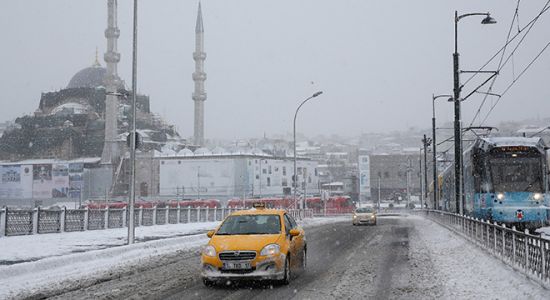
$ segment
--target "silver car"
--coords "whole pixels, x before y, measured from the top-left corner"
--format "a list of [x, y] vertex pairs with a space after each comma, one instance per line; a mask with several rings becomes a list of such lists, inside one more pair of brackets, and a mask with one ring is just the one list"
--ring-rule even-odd
[[364, 225], [362, 224], [376, 225], [377, 221], [376, 211], [371, 207], [363, 207], [355, 210], [352, 217], [353, 225]]

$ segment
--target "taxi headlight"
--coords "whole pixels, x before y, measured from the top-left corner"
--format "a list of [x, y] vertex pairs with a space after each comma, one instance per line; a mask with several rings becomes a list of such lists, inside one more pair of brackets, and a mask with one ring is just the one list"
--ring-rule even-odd
[[541, 200], [542, 198], [542, 194], [540, 193], [535, 193], [533, 196], [534, 199], [537, 200]]
[[502, 193], [497, 193], [497, 199], [499, 200], [503, 200], [504, 198], [504, 194]]
[[271, 256], [279, 254], [280, 250], [280, 246], [277, 244], [269, 244], [262, 249], [260, 253], [261, 256]]
[[354, 214], [353, 217], [353, 219], [356, 219], [357, 217], [358, 216]]
[[216, 252], [215, 248], [211, 245], [207, 245], [203, 250], [203, 253], [205, 256], [214, 257], [216, 256]]
[[375, 215], [372, 215], [371, 218], [374, 219], [375, 217]]

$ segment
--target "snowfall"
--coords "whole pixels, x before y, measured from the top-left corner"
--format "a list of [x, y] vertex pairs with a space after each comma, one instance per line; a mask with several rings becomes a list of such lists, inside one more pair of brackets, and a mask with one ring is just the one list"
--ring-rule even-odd
[[[116, 276], [116, 270], [130, 268], [144, 261], [153, 261], [163, 256], [178, 253], [197, 253], [208, 240], [204, 233], [208, 230], [215, 228], [219, 222], [151, 226], [136, 228], [136, 243], [132, 245], [125, 245], [127, 229], [114, 229], [93, 231], [9, 237], [0, 237], [0, 299], [6, 299], [32, 295], [45, 289], [50, 290], [69, 288], [73, 290], [79, 285]], [[426, 289], [439, 289], [434, 295], [447, 299], [494, 298], [506, 291], [504, 298], [517, 299], [550, 299], [550, 292], [521, 274], [489, 255], [461, 237], [433, 222], [417, 216], [407, 216], [409, 220], [414, 223], [416, 229], [411, 238], [410, 259], [415, 261], [416, 268], [424, 269], [421, 273], [426, 274]], [[349, 216], [307, 219], [300, 222], [304, 228], [319, 226], [336, 222], [349, 221]], [[389, 214], [386, 218], [401, 218]], [[67, 287], [67, 282], [71, 282], [72, 287]]]
[[[0, 238], [0, 299], [7, 299], [23, 294], [28, 295], [45, 288], [50, 289], [61, 283], [65, 283], [69, 280], [78, 281], [84, 279], [94, 278], [99, 279], [109, 274], [111, 270], [138, 263], [142, 260], [152, 259], [156, 257], [181, 251], [197, 251], [208, 242], [208, 238], [205, 233], [209, 230], [215, 228], [220, 222], [176, 224], [136, 227], [136, 243], [132, 245], [126, 245], [127, 228], [76, 232], [4, 237]], [[349, 221], [349, 216], [306, 219], [299, 221], [300, 225], [305, 228], [336, 222]]]

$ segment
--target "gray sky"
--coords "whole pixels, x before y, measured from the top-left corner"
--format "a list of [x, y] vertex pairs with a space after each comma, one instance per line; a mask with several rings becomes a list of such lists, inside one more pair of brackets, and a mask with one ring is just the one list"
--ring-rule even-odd
[[[477, 69], [503, 45], [517, 4], [517, 0], [465, 1], [441, 1], [289, 0], [269, 1], [247, 0], [203, 0], [207, 76], [206, 87], [208, 98], [205, 104], [206, 137], [240, 138], [291, 132], [294, 110], [301, 101], [319, 89], [325, 93], [301, 109], [297, 130], [308, 135], [327, 134], [355, 135], [361, 133], [431, 126], [431, 93], [450, 93], [452, 89], [453, 12], [490, 12], [499, 23], [492, 25], [480, 25], [481, 17], [472, 17], [459, 21], [459, 48], [462, 70]], [[32, 113], [37, 107], [41, 92], [57, 90], [66, 86], [73, 74], [93, 63], [96, 46], [102, 55], [105, 51], [106, 1], [90, 0], [4, 0], [0, 2], [1, 67], [0, 71], [1, 121]], [[193, 69], [194, 29], [198, 1], [158, 0], [141, 0], [139, 9], [138, 90], [151, 96], [152, 110], [177, 126], [183, 136], [192, 136], [193, 127], [192, 75]], [[501, 100], [485, 124], [505, 121], [550, 116], [550, 49], [548, 49]], [[493, 92], [502, 92], [511, 81], [550, 40], [550, 12], [546, 12], [535, 25], [495, 84]], [[120, 56], [119, 73], [129, 86], [131, 82], [131, 34], [132, 0], [119, 0]], [[544, 5], [546, 0], [521, 1], [519, 12], [519, 26], [524, 27]], [[482, 99], [482, 95], [475, 95], [463, 104], [464, 123], [469, 124]], [[436, 107], [440, 122], [452, 121], [452, 106], [442, 101]], [[481, 120], [496, 98], [489, 98], [482, 111]], [[474, 80], [465, 87], [465, 91], [472, 90], [480, 80]], [[512, 34], [518, 32], [516, 22]]]

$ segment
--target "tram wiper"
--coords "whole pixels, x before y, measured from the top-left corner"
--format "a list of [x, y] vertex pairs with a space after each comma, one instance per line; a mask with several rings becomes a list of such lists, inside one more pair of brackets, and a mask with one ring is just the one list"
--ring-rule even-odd
[[524, 190], [524, 191], [528, 191], [530, 187], [532, 187], [534, 183], [535, 183], [540, 180], [540, 177], [536, 177], [534, 181], [530, 182]]

